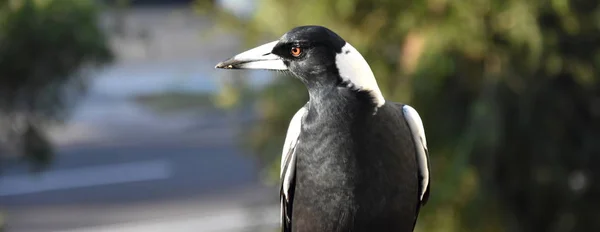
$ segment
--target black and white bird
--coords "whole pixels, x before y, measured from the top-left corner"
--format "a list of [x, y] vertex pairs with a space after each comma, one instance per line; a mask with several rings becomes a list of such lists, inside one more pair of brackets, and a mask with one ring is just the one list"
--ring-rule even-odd
[[367, 62], [355, 48], [331, 30], [321, 26], [302, 26], [292, 29], [277, 40], [246, 51], [218, 64], [215, 68], [232, 69], [257, 69], [287, 71], [299, 79], [306, 87], [309, 93], [309, 101], [292, 117], [283, 148], [281, 167], [281, 214], [282, 232], [310, 232], [350, 231], [355, 232], [400, 232], [413, 231], [420, 209], [428, 200], [430, 185], [430, 167], [426, 140], [421, 118], [415, 109], [408, 105], [386, 101]]

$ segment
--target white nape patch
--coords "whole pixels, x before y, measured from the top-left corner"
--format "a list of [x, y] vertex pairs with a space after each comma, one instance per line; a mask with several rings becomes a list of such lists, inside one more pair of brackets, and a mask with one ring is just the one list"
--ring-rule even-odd
[[362, 55], [350, 44], [346, 43], [342, 48], [341, 53], [336, 54], [336, 64], [340, 75], [343, 80], [349, 83], [348, 87], [360, 90], [370, 91], [370, 92], [374, 99], [374, 103], [379, 107], [385, 103], [385, 100], [378, 86], [373, 73], [369, 65]]
[[424, 129], [421, 118], [415, 109], [408, 105], [404, 105], [403, 110], [405, 118], [410, 128], [415, 144], [417, 151], [417, 162], [419, 166], [419, 174], [422, 178], [420, 193], [420, 200], [422, 200], [425, 193], [429, 184], [429, 163], [427, 151], [427, 144]]
[[281, 58], [271, 53], [274, 47], [279, 41], [273, 41], [251, 49], [241, 53], [233, 57], [232, 60], [240, 61], [245, 63], [238, 65], [239, 68], [246, 69], [255, 69], [278, 70], [287, 70], [287, 66], [286, 66]]

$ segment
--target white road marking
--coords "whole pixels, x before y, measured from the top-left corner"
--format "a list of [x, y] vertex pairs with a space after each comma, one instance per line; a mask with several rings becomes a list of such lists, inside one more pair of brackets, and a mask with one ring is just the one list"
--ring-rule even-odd
[[257, 209], [247, 209], [241, 208], [229, 210], [223, 210], [215, 212], [210, 216], [195, 216], [178, 217], [174, 219], [152, 220], [133, 222], [121, 224], [108, 225], [92, 227], [79, 228], [71, 230], [60, 230], [54, 232], [111, 232], [115, 231], [124, 232], [161, 232], [165, 231], [192, 232], [199, 231], [210, 232], [241, 231], [246, 228], [259, 227], [271, 227], [275, 230], [279, 225], [279, 211], [278, 207], [264, 207]]
[[56, 190], [63, 190], [77, 188], [123, 183], [142, 181], [168, 179], [171, 175], [171, 170], [170, 163], [165, 160], [152, 160], [148, 161], [126, 163], [62, 170], [43, 172], [39, 175], [32, 174], [28, 174], [8, 176], [0, 176], [0, 197], [37, 193]]

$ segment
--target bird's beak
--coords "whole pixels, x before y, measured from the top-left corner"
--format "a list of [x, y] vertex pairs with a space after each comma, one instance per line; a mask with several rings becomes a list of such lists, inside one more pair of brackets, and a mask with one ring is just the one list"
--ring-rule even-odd
[[218, 63], [214, 68], [227, 69], [253, 69], [276, 70], [287, 70], [287, 67], [284, 63], [282, 59], [278, 56], [271, 53], [274, 47], [279, 41], [274, 41], [249, 50], [239, 54], [228, 60]]

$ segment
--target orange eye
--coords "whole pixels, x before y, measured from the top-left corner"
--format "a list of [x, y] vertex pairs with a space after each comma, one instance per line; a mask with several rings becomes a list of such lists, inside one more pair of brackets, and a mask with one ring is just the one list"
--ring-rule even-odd
[[297, 57], [301, 55], [302, 51], [303, 50], [299, 47], [292, 47], [290, 51], [291, 55], [295, 57]]

